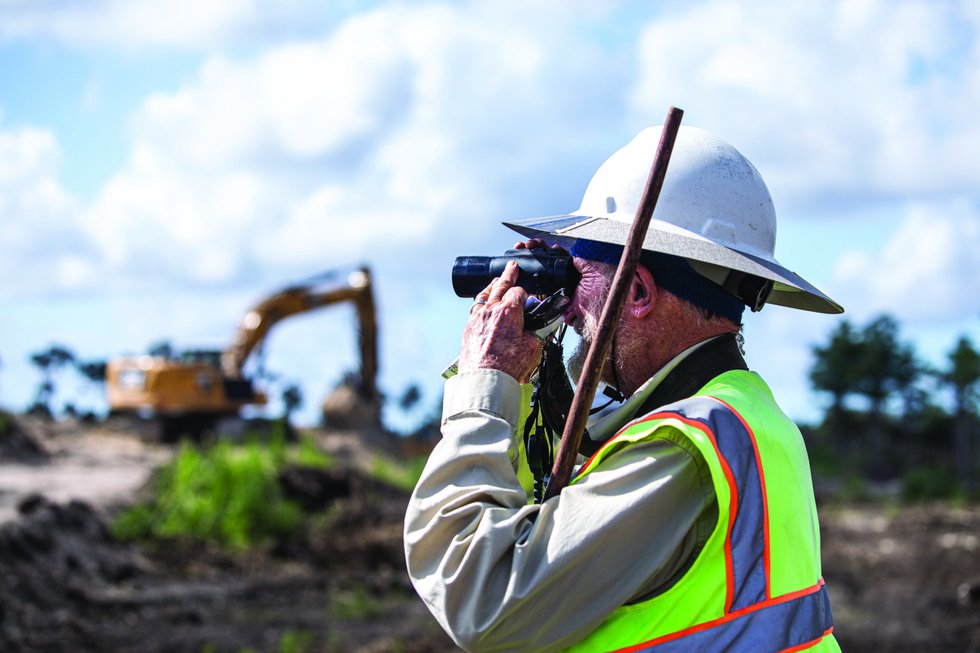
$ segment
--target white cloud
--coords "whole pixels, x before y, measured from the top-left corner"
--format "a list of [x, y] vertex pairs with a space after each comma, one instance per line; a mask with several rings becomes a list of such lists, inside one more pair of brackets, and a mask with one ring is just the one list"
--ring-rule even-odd
[[21, 128], [0, 132], [0, 145], [3, 155], [0, 159], [0, 183], [7, 187], [30, 182], [40, 176], [48, 176], [55, 171], [60, 159], [60, 155], [54, 136], [50, 131], [33, 128]]
[[135, 49], [165, 46], [170, 47], [205, 48], [220, 44], [245, 41], [261, 32], [276, 33], [281, 29], [294, 34], [309, 29], [311, 23], [321, 26], [327, 24], [328, 17], [314, 11], [313, 3], [293, 2], [265, 2], [261, 0], [210, 0], [204, 3], [191, 0], [99, 0], [84, 3], [64, 2], [40, 2], [8, 0], [0, 3], [0, 40], [47, 38], [70, 44], [100, 47], [123, 47]]
[[53, 289], [62, 290], [83, 287], [90, 283], [95, 273], [85, 239], [77, 224], [78, 209], [76, 201], [59, 183], [58, 176], [61, 154], [53, 132], [36, 128], [20, 127], [0, 130], [0, 247], [3, 253], [0, 257], [0, 297]]
[[[569, 139], [564, 128], [581, 133], [599, 102], [578, 101], [579, 85], [567, 84], [569, 77], [596, 78], [603, 65], [585, 44], [572, 55], [562, 49], [560, 33], [539, 35], [534, 24], [512, 27], [507, 16], [479, 8], [465, 10], [436, 4], [377, 10], [352, 17], [326, 38], [269, 48], [238, 60], [218, 55], [207, 57], [196, 78], [174, 92], [151, 95], [132, 122], [133, 145], [127, 165], [108, 180], [89, 207], [75, 206], [58, 182], [58, 147], [50, 130], [22, 130], [0, 165], [6, 187], [0, 202], [43, 202], [47, 208], [21, 207], [18, 215], [31, 215], [32, 228], [7, 218], [4, 260], [9, 269], [38, 270], [29, 286], [6, 285], [6, 294], [31, 290], [53, 292], [79, 286], [79, 278], [106, 288], [161, 288], [172, 282], [209, 285], [237, 280], [248, 270], [252, 278], [280, 278], [335, 262], [378, 258], [443, 279], [454, 254], [475, 250], [501, 230], [493, 218], [531, 213], [529, 204], [575, 188], [557, 211], [573, 207], [580, 191], [575, 180], [544, 184], [535, 181], [575, 165], [566, 154], [601, 150], [595, 142]], [[64, 252], [53, 246], [47, 231], [59, 232], [74, 243]], [[0, 12], [32, 12], [27, 5], [6, 5]], [[105, 2], [96, 8], [113, 16], [119, 7]], [[29, 255], [41, 252], [51, 264], [43, 266]], [[608, 119], [590, 126], [597, 133]], [[552, 107], [562, 107], [560, 123]]]
[[[569, 138], [569, 132], [600, 133], [608, 120], [591, 123], [594, 103], [578, 101], [579, 86], [566, 83], [570, 75], [590, 79], [601, 76], [602, 61], [587, 62], [588, 46], [571, 56], [561, 48], [559, 35], [538, 35], [533, 25], [505, 28], [505, 16], [436, 5], [378, 10], [352, 18], [326, 39], [271, 48], [247, 59], [212, 57], [203, 64], [197, 78], [175, 92], [150, 96], [134, 122], [135, 143], [129, 165], [109, 181], [85, 217], [106, 258], [117, 270], [207, 283], [232, 281], [254, 263], [279, 272], [372, 256], [389, 259], [417, 251], [420, 274], [445, 274], [453, 255], [442, 244], [448, 234], [456, 253], [479, 246], [498, 226], [492, 218], [523, 215], [530, 198], [550, 197], [573, 182], [536, 183], [561, 173], [584, 153], [598, 149], [593, 140]], [[577, 188], [554, 211], [573, 209], [581, 191]], [[554, 107], [562, 107], [560, 124], [555, 121]], [[425, 254], [437, 248], [444, 253], [436, 257]]]
[[761, 169], [781, 206], [798, 209], [939, 192], [974, 191], [980, 179], [975, 153], [980, 149], [980, 126], [974, 115], [980, 94], [980, 50], [976, 41], [977, 16], [968, 14], [967, 3], [939, 3], [848, 0], [834, 3], [791, 4], [708, 2], [674, 17], [649, 24], [641, 39], [642, 72], [632, 95], [635, 113], [658, 115], [670, 102], [690, 110], [688, 121], [729, 136]]
[[975, 199], [958, 199], [942, 202], [911, 204], [899, 226], [882, 249], [875, 252], [847, 251], [842, 254], [837, 264], [835, 284], [849, 295], [841, 300], [863, 316], [884, 311], [890, 312], [902, 319], [924, 324], [933, 324], [969, 318], [976, 314], [980, 293], [980, 206]]

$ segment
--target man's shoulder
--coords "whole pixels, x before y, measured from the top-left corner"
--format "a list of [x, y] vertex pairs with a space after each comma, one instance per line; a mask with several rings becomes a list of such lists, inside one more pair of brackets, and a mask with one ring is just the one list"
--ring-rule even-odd
[[714, 377], [697, 390], [686, 396], [659, 405], [649, 401], [642, 405], [635, 421], [652, 419], [672, 413], [689, 414], [706, 414], [714, 411], [737, 410], [737, 406], [763, 398], [772, 398], [772, 393], [765, 381], [755, 372], [747, 370], [728, 370]]

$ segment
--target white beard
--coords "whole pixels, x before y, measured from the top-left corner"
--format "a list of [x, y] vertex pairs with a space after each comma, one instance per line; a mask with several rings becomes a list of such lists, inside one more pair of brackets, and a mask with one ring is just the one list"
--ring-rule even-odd
[[[605, 366], [614, 365], [622, 361], [628, 361], [635, 356], [640, 356], [645, 345], [641, 333], [635, 325], [625, 326], [621, 322], [613, 336], [615, 340], [615, 347], [610, 347]], [[587, 314], [584, 319], [580, 330], [576, 330], [579, 336], [579, 341], [568, 359], [566, 366], [570, 379], [577, 386], [584, 370], [586, 358], [598, 328], [598, 320]], [[616, 373], [623, 374], [623, 368], [617, 366]]]
[[587, 355], [598, 329], [600, 320], [606, 297], [610, 292], [612, 280], [611, 274], [605, 281], [602, 288], [590, 295], [590, 299], [588, 304], [583, 305], [581, 320], [575, 326], [575, 331], [579, 337], [579, 341], [575, 349], [570, 356], [566, 367], [573, 383], [577, 386], [583, 372]]
[[569, 376], [574, 384], [577, 386], [581, 377], [587, 355], [594, 337], [597, 326], [594, 322], [591, 317], [586, 317], [585, 323], [579, 334], [579, 340], [575, 348], [570, 355], [566, 365]]

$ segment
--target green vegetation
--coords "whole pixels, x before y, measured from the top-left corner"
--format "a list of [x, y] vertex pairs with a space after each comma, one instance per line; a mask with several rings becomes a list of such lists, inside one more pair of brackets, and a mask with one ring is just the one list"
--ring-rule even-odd
[[[298, 631], [286, 630], [280, 638], [277, 649], [279, 653], [313, 653], [315, 649], [314, 637], [312, 632], [305, 630]], [[200, 653], [216, 653], [217, 649], [213, 644], [207, 643], [202, 648]], [[255, 649], [248, 647], [238, 649], [237, 653], [255, 653]]]
[[948, 470], [937, 466], [930, 466], [912, 469], [904, 475], [902, 481], [901, 498], [907, 502], [945, 500], [958, 499], [961, 495], [961, 491], [954, 476], [950, 474]]
[[[980, 498], [980, 349], [964, 334], [951, 340], [946, 359], [927, 365], [912, 342], [906, 341], [896, 318], [881, 314], [860, 325], [843, 318], [824, 339], [813, 346], [809, 377], [814, 394], [824, 402], [824, 413], [811, 424], [801, 425], [815, 476], [843, 497], [876, 497], [900, 487], [905, 500], [961, 498]], [[235, 549], [269, 537], [279, 537], [297, 520], [295, 507], [281, 498], [275, 478], [286, 456], [282, 443], [273, 443], [262, 452], [254, 444], [239, 448], [224, 444], [212, 451], [183, 449], [177, 461], [160, 475], [160, 496], [154, 503], [136, 507], [121, 517], [116, 527], [119, 533], [130, 538], [165, 537], [205, 538]], [[92, 384], [102, 386], [105, 376], [105, 361], [84, 360], [64, 345], [52, 344], [30, 356], [41, 377], [30, 413], [46, 416], [71, 414], [71, 404], [53, 405], [62, 374], [71, 366]], [[425, 463], [424, 456], [407, 462], [379, 455], [371, 461], [369, 472], [378, 480], [407, 491], [413, 488]], [[308, 439], [289, 449], [289, 463], [326, 469], [332, 462]], [[298, 385], [283, 389], [283, 426], [287, 429], [290, 413], [304, 401]], [[421, 390], [412, 385], [394, 402], [405, 417], [420, 404]], [[436, 406], [416, 432], [420, 435], [437, 426], [441, 414]], [[169, 343], [161, 342], [152, 348], [155, 355], [176, 356]], [[9, 429], [9, 417], [0, 413], [0, 438]]]
[[370, 472], [373, 477], [385, 483], [409, 492], [413, 490], [419, 479], [428, 456], [421, 456], [402, 463], [379, 457], [374, 458]]
[[280, 639], [278, 648], [280, 653], [312, 653], [314, 650], [314, 638], [312, 633], [306, 630], [298, 631], [287, 630]]
[[302, 466], [323, 469], [328, 469], [334, 464], [329, 455], [322, 451], [311, 437], [301, 437], [295, 450], [292, 462]]
[[343, 620], [368, 619], [378, 615], [382, 610], [377, 598], [372, 596], [364, 587], [358, 586], [353, 589], [334, 593], [329, 604], [328, 609], [332, 615]]
[[265, 443], [252, 440], [244, 445], [234, 445], [224, 439], [203, 449], [184, 442], [174, 460], [159, 473], [156, 498], [150, 503], [136, 505], [119, 516], [112, 526], [114, 534], [123, 540], [170, 539], [213, 542], [228, 550], [241, 550], [265, 541], [282, 539], [297, 531], [303, 523], [304, 515], [300, 506], [284, 497], [277, 478], [279, 470], [288, 462], [319, 467], [329, 467], [330, 459], [306, 439], [289, 451], [280, 435]]

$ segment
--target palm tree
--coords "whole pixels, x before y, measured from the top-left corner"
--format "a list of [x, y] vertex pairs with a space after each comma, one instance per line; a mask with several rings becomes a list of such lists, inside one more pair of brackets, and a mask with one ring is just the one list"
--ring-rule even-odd
[[33, 405], [31, 406], [30, 411], [48, 416], [52, 415], [50, 401], [55, 392], [54, 373], [61, 368], [75, 360], [74, 354], [64, 346], [58, 345], [51, 345], [48, 349], [32, 354], [30, 359], [33, 364], [39, 368], [42, 374], [42, 380], [38, 387]]
[[282, 392], [282, 398], [284, 409], [283, 419], [288, 422], [295, 409], [301, 406], [304, 400], [301, 388], [295, 384], [289, 384]]

